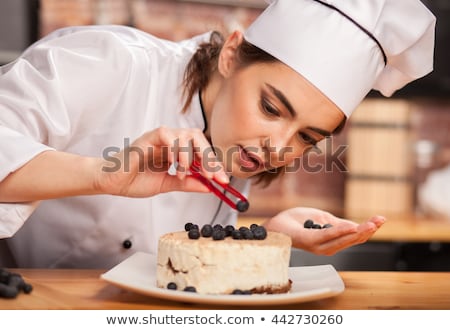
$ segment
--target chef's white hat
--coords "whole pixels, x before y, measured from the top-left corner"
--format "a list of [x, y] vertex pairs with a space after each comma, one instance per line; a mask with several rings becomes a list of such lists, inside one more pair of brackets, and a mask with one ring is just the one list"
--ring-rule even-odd
[[435, 17], [419, 0], [267, 0], [271, 3], [244, 33], [245, 39], [288, 65], [307, 79], [320, 90], [343, 111], [346, 116], [350, 115], [372, 88], [388, 97], [408, 83], [429, 73], [433, 68]]

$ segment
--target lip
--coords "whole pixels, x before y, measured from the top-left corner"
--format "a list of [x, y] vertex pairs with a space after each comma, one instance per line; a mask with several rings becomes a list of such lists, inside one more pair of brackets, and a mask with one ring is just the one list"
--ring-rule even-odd
[[241, 168], [248, 172], [249, 171], [253, 172], [258, 170], [264, 167], [264, 163], [260, 157], [257, 154], [250, 152], [243, 147], [239, 145], [239, 159]]

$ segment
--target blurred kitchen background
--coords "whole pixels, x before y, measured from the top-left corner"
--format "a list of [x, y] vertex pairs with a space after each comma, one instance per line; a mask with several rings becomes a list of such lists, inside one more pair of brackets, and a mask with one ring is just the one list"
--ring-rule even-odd
[[[320, 257], [293, 249], [292, 266], [331, 263], [339, 270], [420, 270], [427, 271], [450, 270], [450, 34], [450, 0], [422, 0], [438, 18], [436, 41], [435, 69], [432, 74], [413, 83], [389, 100], [374, 92], [369, 95], [340, 134], [321, 143], [321, 151], [310, 154], [292, 167], [292, 171], [266, 188], [254, 186], [251, 193], [251, 209], [240, 219], [244, 223], [258, 222], [287, 208], [299, 206], [316, 207], [353, 220], [362, 221], [375, 214], [385, 215], [389, 220], [369, 243], [354, 247], [330, 257]], [[163, 38], [179, 40], [214, 29], [227, 33], [235, 29], [245, 29], [267, 5], [264, 0], [40, 0], [0, 0], [0, 65], [14, 60], [28, 45], [58, 28], [77, 25], [106, 24], [119, 24], [133, 26]]]

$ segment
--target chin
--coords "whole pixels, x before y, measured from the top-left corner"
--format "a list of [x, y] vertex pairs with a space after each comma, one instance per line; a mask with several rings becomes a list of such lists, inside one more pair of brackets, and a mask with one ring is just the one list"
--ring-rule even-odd
[[239, 165], [236, 165], [235, 169], [238, 169], [230, 172], [231, 176], [241, 179], [247, 179], [252, 178], [263, 172], [265, 172], [260, 170], [251, 171], [247, 169], [242, 170], [242, 169], [239, 168]]
[[243, 179], [248, 179], [252, 177], [257, 174], [244, 172], [238, 171], [233, 171], [232, 173], [231, 171], [231, 176], [236, 178]]

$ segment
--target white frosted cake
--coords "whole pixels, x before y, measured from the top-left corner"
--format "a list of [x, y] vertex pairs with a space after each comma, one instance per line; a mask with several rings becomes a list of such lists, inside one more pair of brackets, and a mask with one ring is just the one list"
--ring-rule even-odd
[[230, 234], [221, 238], [205, 237], [201, 234], [192, 239], [189, 232], [180, 232], [168, 233], [160, 238], [158, 247], [157, 282], [157, 287], [189, 291], [205, 294], [267, 293], [281, 293], [290, 291], [291, 283], [288, 274], [291, 246], [291, 238], [284, 234], [273, 232], [265, 232], [266, 237], [255, 239], [234, 239]]

